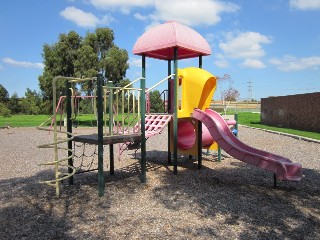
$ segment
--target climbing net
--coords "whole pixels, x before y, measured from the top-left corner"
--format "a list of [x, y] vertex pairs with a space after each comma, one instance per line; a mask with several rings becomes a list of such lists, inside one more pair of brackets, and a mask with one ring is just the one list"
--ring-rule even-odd
[[73, 162], [74, 162], [73, 166], [74, 166], [76, 170], [76, 174], [79, 173], [87, 172], [97, 170], [97, 161], [98, 149], [97, 145], [94, 145], [85, 143], [73, 142]]

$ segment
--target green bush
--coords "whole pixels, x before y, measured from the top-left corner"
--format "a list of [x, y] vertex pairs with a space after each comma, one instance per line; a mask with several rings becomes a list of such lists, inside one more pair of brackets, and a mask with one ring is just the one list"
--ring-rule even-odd
[[0, 103], [0, 116], [7, 117], [11, 117], [11, 113], [10, 109], [6, 108], [8, 107], [3, 103]]

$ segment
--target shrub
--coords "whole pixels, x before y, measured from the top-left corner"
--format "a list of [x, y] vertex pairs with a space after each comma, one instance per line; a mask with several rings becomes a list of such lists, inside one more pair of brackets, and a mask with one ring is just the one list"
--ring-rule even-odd
[[11, 112], [4, 103], [0, 103], [0, 116], [7, 117], [11, 117]]

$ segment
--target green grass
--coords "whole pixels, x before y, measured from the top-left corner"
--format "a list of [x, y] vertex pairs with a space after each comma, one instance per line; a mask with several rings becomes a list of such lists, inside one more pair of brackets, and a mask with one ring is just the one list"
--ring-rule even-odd
[[[9, 126], [14, 127], [36, 127], [48, 120], [48, 121], [45, 126], [49, 126], [51, 123], [50, 116], [46, 115], [13, 115], [10, 117], [4, 117], [0, 116], [0, 127], [5, 127], [9, 125]], [[92, 114], [83, 114], [78, 116], [77, 117], [75, 121], [74, 119], [74, 124], [77, 124], [78, 126], [95, 127], [97, 126], [96, 117]], [[132, 126], [132, 122], [136, 123], [137, 122], [136, 118], [135, 120], [131, 114], [128, 119], [124, 120], [126, 126], [129, 122]], [[119, 121], [123, 120], [121, 114], [118, 119], [115, 119], [115, 121], [119, 120]], [[57, 115], [58, 124], [60, 124], [60, 115]], [[62, 116], [62, 120], [63, 122], [63, 118]], [[107, 119], [107, 123], [108, 125], [108, 121]]]
[[260, 114], [258, 113], [241, 112], [239, 113], [238, 114], [238, 120], [239, 124], [242, 124], [248, 126], [275, 131], [280, 132], [287, 133], [304, 137], [320, 140], [320, 133], [311, 132], [284, 128], [269, 126], [261, 124], [260, 123]]
[[[240, 112], [238, 115], [238, 123], [248, 126], [270, 130], [297, 135], [314, 139], [320, 140], [320, 133], [310, 132], [291, 129], [283, 128], [268, 126], [260, 124], [260, 114], [256, 113], [244, 112]], [[0, 127], [4, 127], [8, 125], [12, 127], [34, 127], [38, 126], [45, 121], [49, 119], [49, 115], [14, 115], [11, 117], [0, 117]], [[96, 127], [96, 117], [92, 114], [84, 114], [78, 116], [74, 122], [79, 126], [91, 126]], [[137, 122], [137, 120], [133, 120], [132, 116], [130, 116], [129, 120], [126, 120], [124, 124], [128, 124], [128, 121], [131, 123], [131, 121]], [[50, 125], [51, 121], [48, 121], [46, 126]], [[60, 116], [57, 116], [57, 119], [60, 120]], [[121, 115], [119, 120], [121, 121]]]
[[0, 127], [4, 127], [10, 125], [8, 126], [15, 127], [34, 127], [38, 126], [49, 118], [51, 116], [45, 115], [13, 115], [10, 117], [4, 117], [0, 116]]

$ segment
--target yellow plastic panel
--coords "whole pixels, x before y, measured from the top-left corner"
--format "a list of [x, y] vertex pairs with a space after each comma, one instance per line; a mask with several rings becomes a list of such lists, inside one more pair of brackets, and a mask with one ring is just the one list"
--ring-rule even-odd
[[202, 110], [210, 107], [210, 104], [213, 97], [214, 92], [216, 88], [216, 78], [212, 74], [205, 70], [198, 68], [192, 67], [182, 69], [178, 69], [178, 114], [178, 118], [190, 117], [196, 107]]

